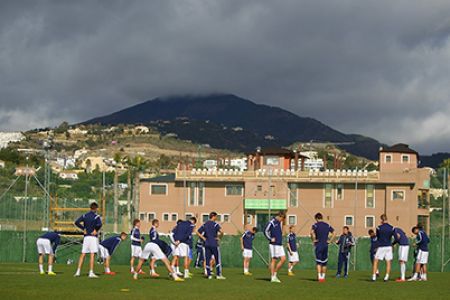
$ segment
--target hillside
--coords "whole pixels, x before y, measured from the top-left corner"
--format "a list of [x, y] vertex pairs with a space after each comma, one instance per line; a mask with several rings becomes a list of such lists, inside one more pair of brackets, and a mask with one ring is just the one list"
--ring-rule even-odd
[[181, 138], [200, 143], [206, 143], [218, 148], [242, 151], [252, 150], [259, 146], [281, 145], [286, 146], [298, 141], [303, 142], [315, 141], [335, 143], [351, 153], [371, 159], [376, 159], [380, 145], [378, 141], [358, 135], [351, 135], [340, 132], [312, 118], [302, 117], [280, 108], [256, 103], [230, 94], [218, 94], [203, 96], [182, 96], [163, 98], [156, 98], [108, 115], [88, 120], [84, 124], [150, 124], [163, 120], [172, 122], [158, 122], [158, 126], [161, 131], [175, 133]]

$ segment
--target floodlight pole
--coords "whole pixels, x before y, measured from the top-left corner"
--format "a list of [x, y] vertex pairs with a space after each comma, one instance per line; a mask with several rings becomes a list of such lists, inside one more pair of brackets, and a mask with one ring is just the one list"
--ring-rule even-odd
[[442, 204], [442, 225], [441, 244], [441, 272], [445, 271], [444, 270], [444, 266], [445, 244], [445, 220], [446, 222], [445, 213], [445, 197], [444, 192], [446, 188], [447, 179], [446, 176], [447, 170], [448, 169], [444, 168], [443, 173], [443, 185]]
[[[356, 172], [355, 187], [355, 191], [354, 206], [354, 210], [353, 225], [355, 233], [356, 235], [356, 227], [357, 209], [358, 190], [358, 167], [356, 167]], [[354, 251], [354, 272], [356, 269], [356, 256], [357, 258], [356, 252], [357, 247], [355, 244]]]
[[24, 196], [25, 200], [24, 209], [24, 220], [23, 239], [23, 245], [22, 262], [26, 262], [26, 247], [27, 227], [27, 213], [28, 193], [28, 176], [29, 168], [28, 161], [29, 157], [27, 155], [26, 160], [27, 162], [25, 172], [25, 191]]

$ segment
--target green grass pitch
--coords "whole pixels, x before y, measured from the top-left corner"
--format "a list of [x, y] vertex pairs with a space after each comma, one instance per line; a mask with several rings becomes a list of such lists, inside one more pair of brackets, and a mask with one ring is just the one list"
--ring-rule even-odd
[[[0, 299], [44, 299], [57, 300], [80, 299], [209, 299], [259, 299], [351, 299], [450, 299], [450, 273], [429, 273], [429, 282], [415, 282], [395, 283], [392, 278], [390, 282], [385, 283], [380, 280], [374, 283], [369, 281], [369, 274], [365, 272], [352, 272], [349, 279], [337, 279], [333, 277], [334, 271], [330, 269], [326, 283], [318, 283], [315, 279], [315, 271], [296, 270], [296, 277], [288, 277], [284, 269], [280, 275], [281, 285], [268, 282], [268, 272], [264, 269], [253, 270], [253, 276], [243, 276], [240, 269], [224, 269], [224, 274], [228, 280], [208, 280], [203, 278], [199, 270], [193, 270], [195, 278], [179, 283], [173, 282], [166, 277], [167, 272], [161, 268], [157, 269], [163, 277], [156, 279], [152, 279], [146, 275], [142, 275], [138, 281], [134, 281], [127, 266], [112, 266], [114, 271], [119, 273], [115, 276], [102, 276], [98, 279], [88, 279], [85, 267], [83, 277], [77, 278], [72, 277], [75, 270], [75, 265], [55, 265], [56, 276], [38, 275], [36, 264], [0, 264]], [[97, 271], [101, 270], [98, 265]]]

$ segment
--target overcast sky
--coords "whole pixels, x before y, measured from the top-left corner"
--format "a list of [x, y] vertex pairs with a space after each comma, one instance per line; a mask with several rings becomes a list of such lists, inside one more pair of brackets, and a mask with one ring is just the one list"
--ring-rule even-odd
[[256, 102], [280, 106], [302, 116], [313, 117], [343, 132], [365, 134], [386, 143], [405, 142], [424, 154], [439, 151], [450, 151], [450, 4], [449, 0], [405, 1], [380, 0], [374, 1], [349, 0], [329, 1], [240, 0], [80, 1], [64, 0], [44, 1], [2, 1], [0, 5], [0, 130], [18, 130], [57, 125], [62, 121], [77, 122], [112, 112], [154, 97], [175, 94], [221, 92], [233, 93]]

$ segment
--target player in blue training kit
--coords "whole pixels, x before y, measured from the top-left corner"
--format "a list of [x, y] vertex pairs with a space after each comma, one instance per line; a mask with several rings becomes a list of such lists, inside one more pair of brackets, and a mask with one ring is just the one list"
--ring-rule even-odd
[[111, 271], [110, 268], [110, 260], [116, 248], [117, 248], [121, 241], [125, 240], [127, 238], [127, 234], [123, 231], [120, 235], [114, 236], [106, 239], [101, 242], [100, 241], [99, 248], [100, 256], [104, 263], [105, 275], [110, 275], [114, 276], [116, 273]]
[[179, 259], [180, 257], [184, 258], [184, 278], [190, 278], [193, 276], [189, 271], [189, 265], [190, 261], [189, 256], [189, 242], [191, 238], [192, 233], [195, 228], [195, 225], [197, 221], [196, 217], [192, 217], [188, 220], [178, 222], [172, 232], [171, 238], [173, 243], [175, 247], [173, 253], [172, 268], [176, 270], [177, 274], [179, 269], [176, 269], [176, 265], [179, 264]]
[[45, 274], [43, 263], [44, 265], [44, 261], [45, 255], [48, 255], [48, 275], [53, 276], [57, 274], [53, 272], [53, 265], [56, 249], [60, 242], [60, 235], [55, 232], [47, 232], [38, 238], [36, 242], [38, 252], [39, 256], [39, 271], [41, 275]]
[[393, 236], [394, 232], [394, 228], [388, 222], [386, 214], [382, 214], [380, 217], [381, 221], [381, 225], [377, 226], [376, 233], [378, 243], [378, 247], [375, 255], [372, 273], [372, 281], [376, 281], [378, 266], [380, 260], [386, 260], [386, 273], [383, 281], [388, 281], [391, 269], [391, 262], [393, 258], [392, 241]]
[[88, 278], [99, 278], [94, 272], [94, 268], [95, 256], [98, 252], [98, 247], [99, 243], [98, 238], [98, 233], [102, 226], [102, 222], [101, 217], [97, 213], [98, 206], [97, 203], [92, 203], [90, 206], [91, 211], [81, 216], [75, 221], [75, 225], [83, 231], [84, 235], [83, 243], [82, 248], [82, 252], [79, 259], [78, 266], [77, 270], [74, 276], [79, 277], [81, 273], [81, 269], [86, 255], [89, 252], [90, 256], [89, 268], [90, 267]]
[[223, 233], [221, 226], [216, 222], [217, 216], [217, 212], [211, 212], [209, 215], [209, 220], [202, 225], [196, 232], [199, 237], [204, 241], [205, 261], [206, 265], [207, 277], [208, 279], [212, 279], [211, 272], [211, 260], [213, 255], [216, 263], [216, 279], [222, 280], [226, 278], [222, 274], [222, 270], [220, 248], [218, 244], [218, 240], [222, 237]]
[[203, 256], [204, 250], [203, 248], [204, 244], [204, 243], [202, 239], [198, 238], [196, 244], [196, 253], [195, 268], [203, 268], [204, 258], [204, 254]]
[[293, 276], [295, 275], [293, 271], [294, 266], [299, 262], [298, 248], [297, 239], [295, 232], [295, 227], [296, 226], [293, 225], [289, 226], [289, 233], [287, 237], [287, 241], [288, 259], [289, 262], [288, 267], [288, 276]]
[[[157, 230], [159, 226], [159, 220], [156, 219], [152, 220], [152, 226], [150, 229], [149, 234], [149, 238], [151, 242], [155, 243], [160, 247], [164, 254], [168, 257], [171, 252], [166, 252], [168, 251], [163, 244], [163, 243], [164, 242], [159, 239], [159, 234]], [[155, 266], [156, 258], [151, 258], [150, 263], [150, 273], [151, 277], [159, 277], [159, 275], [155, 270]]]
[[[264, 234], [269, 242], [269, 248], [271, 259], [270, 267], [271, 275], [271, 282], [276, 283], [281, 283], [277, 275], [279, 270], [285, 262], [286, 258], [285, 252], [283, 246], [283, 223], [286, 217], [285, 212], [279, 212], [276, 217], [269, 221], [265, 227]], [[278, 258], [279, 260], [277, 264]]]
[[[254, 227], [252, 228], [248, 228], [243, 234], [240, 239], [241, 243], [241, 249], [243, 257], [243, 263], [244, 275], [249, 276], [253, 275], [252, 274], [249, 270], [250, 260], [251, 262], [253, 251], [253, 241], [258, 228]], [[246, 227], [250, 227], [249, 225]]]
[[397, 279], [396, 282], [405, 282], [406, 280], [406, 264], [408, 260], [409, 250], [409, 242], [408, 238], [405, 233], [401, 228], [396, 227], [393, 232], [394, 238], [393, 247], [397, 244], [399, 245], [398, 248], [398, 256], [400, 267], [400, 278]]
[[338, 238], [337, 244], [339, 247], [338, 261], [338, 265], [336, 277], [340, 279], [342, 268], [343, 265], [344, 267], [344, 278], [348, 278], [348, 273], [350, 258], [350, 254], [351, 248], [355, 245], [355, 241], [350, 231], [348, 226], [344, 226], [342, 235]]
[[[428, 236], [422, 228], [418, 226], [412, 227], [412, 231], [416, 236], [415, 242], [417, 249], [417, 254], [416, 258], [415, 271], [413, 276], [408, 281], [427, 281], [427, 266], [429, 254], [429, 249], [428, 244], [431, 242]], [[420, 278], [419, 276], [420, 273]]]
[[[130, 267], [130, 271], [133, 275], [134, 273], [134, 267], [135, 259], [139, 260], [140, 255], [141, 257], [142, 251], [142, 242], [144, 241], [144, 237], [141, 235], [140, 230], [140, 226], [141, 224], [139, 219], [135, 219], [133, 222], [133, 229], [132, 229], [130, 234], [131, 244], [131, 250]], [[145, 273], [143, 272], [141, 271], [141, 273]]]
[[[370, 239], [371, 245], [370, 243], [370, 248], [369, 253], [372, 266], [373, 269], [373, 267], [375, 254], [378, 247], [378, 242], [376, 234], [373, 229], [370, 229], [368, 232]], [[377, 277], [379, 275], [379, 271], [377, 268], [376, 273]]]
[[323, 221], [323, 217], [321, 213], [317, 213], [315, 216], [316, 223], [312, 226], [311, 233], [311, 238], [315, 247], [316, 265], [317, 270], [318, 274], [318, 282], [325, 282], [328, 258], [328, 244], [333, 242], [335, 235], [334, 229], [328, 224]]

